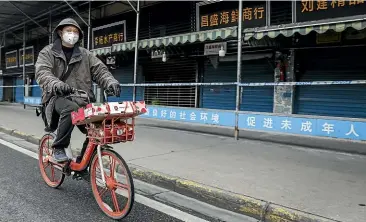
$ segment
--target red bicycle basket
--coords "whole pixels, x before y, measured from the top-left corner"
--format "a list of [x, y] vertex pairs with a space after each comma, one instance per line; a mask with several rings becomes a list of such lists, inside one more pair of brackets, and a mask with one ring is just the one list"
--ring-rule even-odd
[[76, 112], [72, 112], [72, 123], [75, 125], [86, 125], [88, 132], [87, 136], [91, 142], [98, 145], [111, 144], [130, 141], [134, 140], [135, 117], [142, 114], [146, 113], [147, 109], [145, 104], [142, 100], [141, 102], [121, 102], [99, 103], [88, 104], [85, 108], [81, 108]]
[[98, 145], [113, 144], [122, 142], [133, 141], [135, 132], [134, 128], [135, 122], [134, 118], [128, 119], [113, 118], [109, 119], [106, 119], [101, 122], [97, 123], [91, 123], [86, 125], [88, 132], [87, 136], [91, 142]]

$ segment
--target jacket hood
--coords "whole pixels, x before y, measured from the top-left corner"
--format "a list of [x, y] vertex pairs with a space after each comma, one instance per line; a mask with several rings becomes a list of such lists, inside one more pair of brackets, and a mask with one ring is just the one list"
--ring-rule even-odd
[[79, 43], [83, 38], [83, 33], [79, 25], [74, 19], [70, 18], [65, 18], [67, 19], [62, 20], [56, 27], [53, 32], [53, 41], [54, 41], [61, 38], [57, 32], [57, 31], [63, 27], [69, 25], [75, 26], [79, 31]]

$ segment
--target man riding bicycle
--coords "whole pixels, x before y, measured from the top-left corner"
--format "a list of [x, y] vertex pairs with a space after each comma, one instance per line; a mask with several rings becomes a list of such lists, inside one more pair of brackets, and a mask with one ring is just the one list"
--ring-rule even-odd
[[[42, 117], [45, 123], [47, 131], [54, 131], [58, 129], [56, 138], [52, 146], [55, 150], [53, 156], [54, 160], [58, 162], [63, 162], [69, 160], [64, 149], [69, 146], [72, 132], [74, 127], [71, 119], [71, 112], [76, 110], [80, 107], [87, 105], [88, 101], [81, 98], [73, 97], [67, 97], [76, 89], [86, 91], [91, 102], [95, 102], [95, 96], [92, 89], [92, 85], [93, 81], [103, 88], [107, 89], [119, 98], [121, 89], [119, 83], [113, 76], [102, 62], [89, 51], [79, 46], [80, 42], [79, 40], [83, 39], [83, 34], [80, 27], [75, 20], [68, 18], [61, 21], [54, 31], [54, 43], [43, 48], [38, 57], [35, 66], [35, 78], [37, 82], [42, 90], [42, 103], [44, 110]], [[85, 128], [78, 127], [85, 135], [86, 131]], [[87, 140], [86, 139], [82, 152], [86, 149]]]

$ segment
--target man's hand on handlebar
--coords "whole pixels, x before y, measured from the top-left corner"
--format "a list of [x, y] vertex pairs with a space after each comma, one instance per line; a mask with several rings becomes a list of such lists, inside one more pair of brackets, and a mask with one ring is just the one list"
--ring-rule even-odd
[[120, 97], [121, 89], [120, 85], [117, 83], [113, 83], [107, 88], [106, 93], [109, 97], [111, 94], [117, 97]]
[[63, 82], [60, 82], [55, 86], [56, 94], [61, 96], [63, 95], [67, 95], [71, 93], [73, 93], [73, 91], [72, 87], [71, 87], [67, 84]]

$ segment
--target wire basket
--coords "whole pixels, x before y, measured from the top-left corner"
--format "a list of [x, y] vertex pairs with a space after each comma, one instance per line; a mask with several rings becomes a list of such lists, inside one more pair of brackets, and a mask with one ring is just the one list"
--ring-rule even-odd
[[106, 119], [100, 122], [95, 122], [87, 124], [86, 125], [88, 132], [87, 136], [91, 142], [97, 145], [113, 144], [118, 143], [130, 141], [134, 141], [135, 129], [134, 131], [135, 123], [135, 118], [130, 118], [128, 119], [124, 118], [116, 117], [114, 118]]

